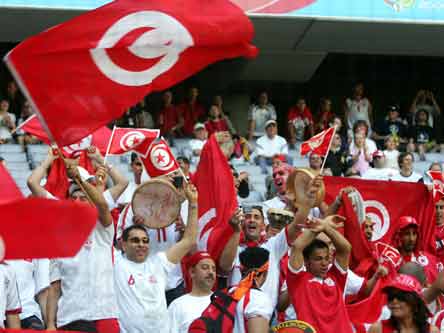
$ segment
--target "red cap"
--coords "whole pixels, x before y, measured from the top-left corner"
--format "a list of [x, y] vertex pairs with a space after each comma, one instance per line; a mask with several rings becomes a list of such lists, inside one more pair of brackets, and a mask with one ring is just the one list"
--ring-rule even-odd
[[283, 154], [275, 154], [272, 158], [272, 159], [276, 159], [280, 160], [280, 161], [285, 163], [286, 161], [286, 156]]
[[193, 267], [198, 264], [201, 260], [208, 259], [214, 260], [208, 252], [203, 251], [199, 251], [191, 255], [187, 260], [187, 264], [188, 268]]
[[380, 150], [376, 150], [372, 155], [373, 158], [378, 157], [383, 157], [385, 156], [384, 152]]
[[399, 218], [398, 229], [399, 230], [401, 230], [409, 226], [414, 226], [419, 227], [419, 225], [415, 218], [410, 216], [402, 216]]

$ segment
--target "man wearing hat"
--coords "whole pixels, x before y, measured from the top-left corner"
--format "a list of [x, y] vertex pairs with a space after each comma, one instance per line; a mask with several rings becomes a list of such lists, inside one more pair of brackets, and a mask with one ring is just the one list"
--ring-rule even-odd
[[394, 137], [397, 143], [400, 143], [404, 145], [404, 147], [407, 142], [407, 136], [408, 132], [406, 124], [408, 124], [400, 118], [400, 111], [398, 105], [391, 105], [387, 107], [387, 116], [380, 122], [376, 126], [375, 130], [372, 135], [372, 138], [375, 140], [379, 147], [383, 147], [385, 139], [390, 136]]
[[203, 123], [196, 123], [194, 126], [194, 132], [193, 130], [194, 138], [189, 141], [189, 147], [192, 153], [191, 158], [193, 162], [198, 162], [202, 149], [206, 142], [208, 137], [208, 133]]
[[190, 325], [196, 318], [200, 317], [203, 311], [207, 308], [210, 303], [210, 299], [214, 285], [216, 281], [216, 265], [209, 253], [202, 251], [198, 251], [185, 260], [185, 265], [191, 280], [192, 287], [191, 292], [180, 297], [173, 301], [168, 308], [168, 312], [170, 325], [170, 333], [187, 333]]
[[266, 134], [258, 138], [256, 142], [256, 148], [255, 152], [257, 156], [256, 158], [256, 162], [260, 167], [263, 174], [268, 174], [267, 166], [271, 166], [273, 156], [277, 154], [286, 156], [288, 161], [288, 145], [286, 139], [278, 135], [277, 122], [272, 119], [265, 122], [265, 130]]
[[386, 165], [384, 152], [380, 150], [376, 150], [372, 155], [373, 167], [368, 169], [362, 176], [363, 179], [374, 180], [390, 180], [394, 177], [399, 174], [399, 171], [394, 169], [384, 167]]
[[410, 262], [415, 262], [423, 267], [427, 277], [427, 282], [431, 284], [436, 278], [439, 271], [442, 271], [442, 263], [438, 262], [437, 258], [429, 253], [419, 250], [420, 239], [419, 236], [419, 225], [415, 218], [410, 216], [401, 216], [398, 223], [398, 228], [394, 236], [394, 243], [401, 254], [405, 263]]

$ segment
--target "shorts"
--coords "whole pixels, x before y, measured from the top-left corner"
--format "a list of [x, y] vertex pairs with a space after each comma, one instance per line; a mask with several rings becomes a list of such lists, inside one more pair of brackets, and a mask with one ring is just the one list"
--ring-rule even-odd
[[43, 322], [36, 316], [31, 316], [21, 320], [21, 327], [22, 329], [41, 330], [45, 330], [45, 326]]

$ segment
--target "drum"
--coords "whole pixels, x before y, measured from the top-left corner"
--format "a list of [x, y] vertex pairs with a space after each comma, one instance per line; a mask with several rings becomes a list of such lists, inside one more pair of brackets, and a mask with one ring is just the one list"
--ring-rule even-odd
[[162, 179], [152, 179], [140, 185], [134, 192], [132, 200], [132, 206], [134, 215], [140, 216], [144, 218], [144, 224], [149, 228], [157, 229], [166, 227], [173, 223], [179, 216], [182, 201], [180, 195], [171, 183]]
[[[307, 197], [310, 186], [310, 182], [315, 178], [316, 174], [312, 170], [304, 168], [297, 168], [290, 174], [287, 180], [287, 192], [286, 194], [288, 199], [289, 209], [293, 211], [297, 210], [298, 206], [302, 203], [307, 201], [309, 199]], [[315, 195], [314, 202], [310, 208], [317, 207], [323, 202], [325, 195], [325, 186], [323, 183], [319, 190]]]

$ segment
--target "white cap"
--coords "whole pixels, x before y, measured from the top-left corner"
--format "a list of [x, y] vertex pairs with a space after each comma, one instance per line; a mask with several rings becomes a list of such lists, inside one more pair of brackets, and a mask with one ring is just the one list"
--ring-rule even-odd
[[269, 125], [273, 124], [277, 125], [277, 122], [275, 120], [271, 119], [269, 120], [265, 123], [265, 124], [264, 128], [266, 129]]

